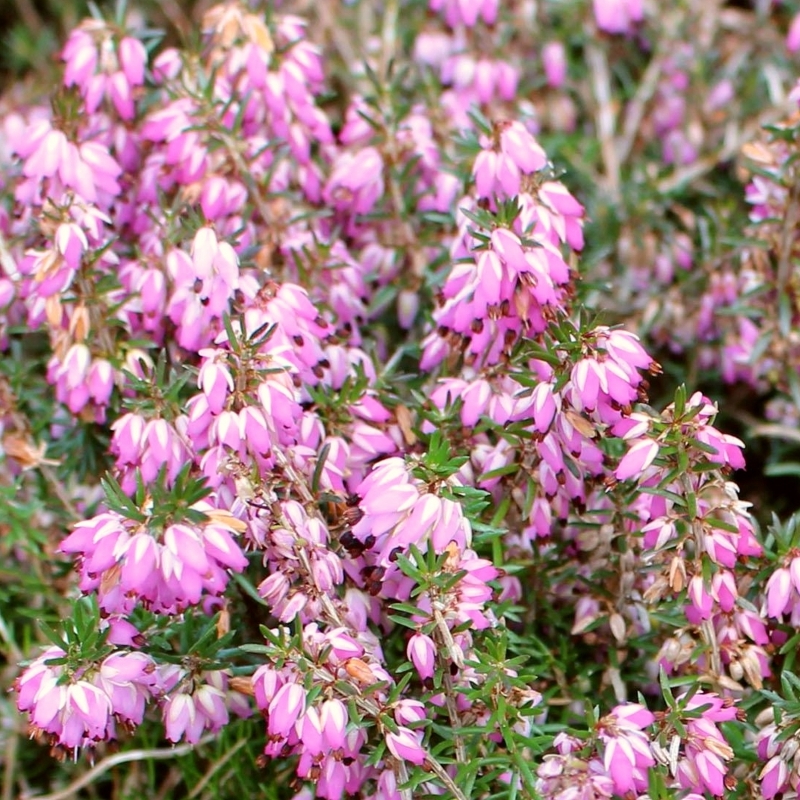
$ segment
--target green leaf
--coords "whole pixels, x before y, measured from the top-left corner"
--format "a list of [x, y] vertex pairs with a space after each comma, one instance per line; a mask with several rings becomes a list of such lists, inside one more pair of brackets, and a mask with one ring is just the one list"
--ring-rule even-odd
[[320, 481], [324, 467], [326, 461], [330, 451], [330, 443], [326, 442], [323, 446], [317, 458], [312, 478], [311, 487], [312, 493], [316, 495], [319, 491]]

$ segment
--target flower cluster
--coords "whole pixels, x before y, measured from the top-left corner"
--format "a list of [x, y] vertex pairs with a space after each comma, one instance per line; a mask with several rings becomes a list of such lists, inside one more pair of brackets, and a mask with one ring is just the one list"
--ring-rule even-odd
[[[342, 628], [322, 632], [314, 622], [304, 627], [300, 644], [293, 644], [299, 657], [280, 658], [282, 666], [278, 669], [270, 665], [261, 666], [252, 677], [252, 684], [256, 703], [266, 720], [269, 742], [264, 752], [271, 757], [284, 756], [293, 751], [300, 754], [297, 770], [300, 777], [316, 781], [317, 796], [331, 800], [356, 791], [372, 776], [379, 785], [386, 782], [391, 771], [386, 762], [367, 767], [360, 758], [367, 741], [366, 733], [350, 723], [350, 712], [345, 702], [348, 697], [363, 698], [362, 687], [380, 684], [383, 688], [370, 692], [369, 699], [359, 699], [355, 702], [376, 715], [385, 735], [386, 747], [393, 758], [419, 765], [426, 761], [421, 734], [409, 728], [425, 720], [425, 709], [419, 701], [403, 699], [389, 705], [387, 690], [391, 688], [392, 679], [380, 665], [380, 647], [376, 639], [368, 637], [362, 645]], [[306, 658], [311, 661], [314, 682], [323, 689], [316, 702], [311, 702], [304, 687], [309, 668]], [[283, 648], [290, 646], [286, 629], [271, 632], [276, 645]], [[383, 707], [390, 721], [384, 719], [378, 707]]]
[[[185, 522], [174, 522], [161, 529], [143, 514], [131, 519], [109, 511], [76, 525], [75, 529], [60, 545], [62, 552], [77, 555], [81, 577], [81, 589], [85, 592], [96, 591], [99, 607], [107, 613], [128, 613], [138, 603], [157, 612], [174, 613], [199, 602], [204, 595], [221, 595], [229, 579], [226, 570], [242, 571], [246, 566], [247, 560], [231, 534], [243, 527], [229, 513], [202, 502], [190, 507]], [[203, 520], [200, 524], [192, 521], [198, 517]]]
[[103, 740], [116, 738], [118, 724], [123, 728], [141, 724], [147, 702], [160, 694], [163, 688], [153, 660], [141, 652], [113, 653], [99, 663], [75, 672], [67, 672], [64, 667], [66, 652], [58, 647], [50, 647], [33, 662], [15, 684], [20, 710], [29, 711], [32, 731], [48, 742], [68, 752]]
[[[722, 796], [730, 789], [727, 763], [733, 756], [732, 750], [716, 723], [737, 719], [737, 709], [713, 693], [699, 693], [679, 699], [674, 713], [655, 715], [639, 703], [627, 703], [616, 707], [596, 723], [596, 737], [586, 742], [563, 733], [556, 736], [555, 753], [547, 755], [538, 770], [537, 789], [543, 797], [564, 800], [573, 794], [576, 788], [586, 796], [646, 797], [651, 783], [650, 773], [659, 764], [670, 768], [669, 788], [685, 790], [684, 800], [702, 797], [706, 791], [715, 796]], [[669, 741], [666, 748], [661, 741]]]

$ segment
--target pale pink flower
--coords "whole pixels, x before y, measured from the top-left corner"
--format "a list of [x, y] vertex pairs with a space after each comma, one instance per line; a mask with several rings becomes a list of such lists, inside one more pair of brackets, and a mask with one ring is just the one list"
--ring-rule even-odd
[[548, 85], [554, 88], [560, 88], [565, 81], [567, 73], [567, 65], [566, 54], [564, 46], [561, 42], [555, 41], [546, 43], [542, 50], [542, 61]]
[[407, 655], [414, 665], [418, 673], [422, 679], [431, 678], [435, 672], [436, 656], [436, 646], [432, 639], [427, 635], [416, 633], [409, 640], [407, 647]]
[[287, 736], [290, 731], [298, 720], [303, 717], [306, 706], [306, 697], [304, 688], [300, 685], [295, 683], [287, 683], [279, 689], [271, 701], [268, 708], [269, 714], [268, 730], [271, 735]]
[[793, 589], [791, 573], [789, 569], [782, 567], [774, 572], [770, 577], [766, 585], [767, 603], [767, 612], [770, 617], [775, 617], [780, 618], [789, 606], [793, 595], [797, 596]]
[[594, 15], [598, 26], [601, 30], [609, 33], [626, 34], [632, 33], [635, 24], [642, 21], [644, 15], [643, 11], [642, 0], [593, 0]]
[[399, 725], [397, 733], [391, 732], [386, 732], [386, 743], [389, 750], [395, 757], [403, 761], [408, 761], [416, 765], [420, 765], [424, 763], [426, 758], [426, 754], [421, 742], [421, 733], [416, 733], [405, 727]]
[[621, 460], [614, 474], [617, 480], [627, 480], [635, 476], [642, 477], [659, 453], [659, 445], [657, 441], [650, 439], [640, 439], [635, 441], [626, 454]]
[[800, 50], [800, 14], [796, 14], [792, 19], [786, 38], [786, 46], [790, 53], [794, 53]]

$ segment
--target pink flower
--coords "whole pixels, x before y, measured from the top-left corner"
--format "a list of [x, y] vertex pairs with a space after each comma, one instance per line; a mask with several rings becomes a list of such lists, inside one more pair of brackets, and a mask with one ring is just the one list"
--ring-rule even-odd
[[708, 619], [712, 616], [713, 598], [707, 589], [702, 575], [696, 575], [691, 578], [688, 588], [688, 596], [701, 619]]
[[121, 66], [127, 81], [132, 86], [138, 86], [144, 84], [144, 70], [147, 58], [146, 51], [143, 45], [139, 40], [129, 36], [122, 38], [118, 46], [118, 55]]
[[784, 759], [780, 755], [776, 755], [768, 760], [759, 774], [759, 779], [761, 783], [761, 790], [764, 800], [770, 800], [779, 793], [784, 791], [788, 788], [789, 776], [789, 769]]
[[796, 14], [792, 19], [786, 38], [786, 46], [790, 53], [794, 53], [800, 50], [800, 14]]
[[499, 4], [498, 0], [430, 0], [431, 9], [442, 13], [448, 25], [454, 28], [461, 24], [467, 27], [474, 27], [480, 17], [486, 25], [493, 25], [497, 16]]
[[723, 699], [712, 693], [698, 692], [687, 701], [686, 710], [701, 710], [701, 716], [686, 719], [687, 737], [684, 757], [679, 760], [677, 777], [681, 786], [698, 792], [707, 791], [715, 795], [723, 795], [725, 790], [725, 777], [729, 769], [725, 762], [733, 758], [733, 752], [715, 723], [736, 719], [737, 715], [736, 709], [731, 701]]
[[425, 762], [426, 754], [421, 742], [421, 733], [416, 733], [405, 727], [399, 725], [397, 733], [387, 732], [386, 737], [386, 743], [389, 751], [397, 758], [404, 761], [408, 761], [416, 765], [421, 765]]
[[[430, 545], [439, 553], [453, 541], [460, 548], [466, 548], [471, 538], [471, 530], [459, 503], [426, 491], [422, 480], [410, 477], [408, 467], [402, 458], [395, 457], [382, 460], [357, 488], [362, 499], [359, 505], [364, 517], [353, 527], [352, 533], [360, 540], [371, 535], [375, 538], [374, 550], [383, 566], [390, 565], [389, 556], [395, 548], [405, 549], [412, 544], [425, 549]], [[457, 484], [456, 478], [450, 478], [451, 483]]]
[[571, 372], [572, 383], [584, 408], [590, 411], [594, 410], [597, 405], [598, 396], [601, 390], [601, 377], [603, 370], [596, 358], [585, 358], [577, 362]]
[[502, 198], [510, 198], [520, 193], [522, 176], [530, 174], [543, 168], [547, 162], [546, 154], [530, 132], [520, 122], [504, 122], [500, 127], [500, 148], [498, 153], [494, 148], [494, 143], [485, 137], [480, 141], [484, 148], [477, 157], [472, 170], [478, 195], [493, 201], [495, 196]]
[[431, 678], [435, 672], [436, 652], [436, 648], [432, 639], [424, 634], [416, 633], [409, 640], [407, 647], [407, 655], [414, 665], [418, 673], [422, 679]]
[[626, 704], [617, 707], [606, 717], [601, 720], [600, 736], [605, 743], [603, 766], [614, 782], [616, 793], [623, 795], [632, 790], [642, 791], [647, 785], [647, 769], [656, 763], [651, 751], [649, 739], [642, 729], [653, 723], [655, 716], [640, 704]]
[[727, 570], [720, 570], [713, 576], [711, 591], [712, 595], [719, 604], [721, 609], [726, 612], [732, 612], [735, 606], [738, 592], [735, 575], [731, 572]]
[[[226, 570], [243, 571], [248, 561], [231, 535], [233, 528], [217, 515], [214, 519], [198, 525], [176, 523], [161, 531], [151, 531], [137, 523], [109, 512], [77, 524], [73, 532], [61, 544], [61, 551], [80, 555], [81, 587], [86, 591], [97, 591], [100, 607], [107, 612], [129, 612], [138, 600], [153, 611], [171, 613], [199, 602], [205, 592], [215, 597], [225, 590], [228, 579]], [[204, 500], [192, 506], [195, 511], [214, 513], [214, 509]]]
[[776, 570], [770, 577], [766, 585], [767, 603], [767, 612], [770, 617], [775, 617], [780, 618], [789, 606], [793, 595], [792, 579], [790, 570], [782, 567]]
[[82, 255], [89, 247], [88, 241], [85, 233], [81, 227], [75, 223], [62, 223], [56, 231], [55, 242], [58, 252], [61, 253], [69, 267], [73, 270], [77, 270], [80, 264]]
[[628, 452], [621, 460], [614, 474], [617, 480], [627, 480], [635, 476], [642, 476], [645, 471], [653, 462], [659, 451], [659, 444], [653, 439], [640, 439], [633, 444]]
[[172, 742], [179, 742], [184, 736], [187, 742], [196, 743], [200, 739], [204, 726], [204, 719], [198, 712], [194, 699], [191, 694], [177, 693], [164, 704], [164, 717], [165, 733], [168, 740]]
[[133, 725], [141, 723], [146, 705], [157, 682], [153, 675], [155, 665], [150, 657], [139, 653], [113, 653], [98, 665], [89, 665], [70, 674], [68, 681], [64, 665], [51, 665], [47, 662], [67, 655], [59, 648], [51, 647], [32, 663], [15, 683], [19, 710], [28, 712], [33, 726], [53, 736], [60, 745], [68, 749], [93, 746], [96, 742], [115, 738], [114, 717]]
[[378, 151], [371, 147], [367, 147], [356, 153], [343, 152], [338, 156], [330, 177], [323, 191], [323, 199], [338, 211], [348, 211], [353, 214], [365, 214], [371, 212], [384, 191], [383, 172], [383, 161]]
[[427, 714], [425, 704], [418, 700], [402, 699], [396, 704], [394, 714], [396, 722], [401, 725], [409, 725], [421, 722], [426, 719]]
[[343, 702], [334, 698], [322, 702], [320, 717], [322, 733], [327, 746], [332, 750], [341, 750], [345, 743], [346, 730], [349, 717], [347, 709]]
[[296, 683], [287, 683], [278, 690], [269, 705], [269, 717], [268, 730], [271, 735], [287, 736], [297, 720], [303, 717], [306, 704], [306, 696], [304, 688]]
[[566, 54], [564, 46], [561, 42], [551, 41], [544, 45], [542, 52], [542, 60], [548, 85], [554, 88], [560, 88], [563, 84], [566, 78], [567, 72], [567, 65]]

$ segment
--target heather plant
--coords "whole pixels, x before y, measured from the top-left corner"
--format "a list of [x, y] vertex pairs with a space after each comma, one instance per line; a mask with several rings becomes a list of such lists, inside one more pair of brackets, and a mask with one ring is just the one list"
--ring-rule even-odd
[[[50, 88], [9, 89], [0, 111], [0, 520], [4, 563], [0, 619], [10, 697], [4, 704], [4, 796], [144, 796], [317, 798], [622, 798], [795, 797], [799, 780], [800, 684], [794, 657], [800, 641], [800, 526], [777, 489], [743, 495], [735, 482], [745, 465], [743, 438], [794, 431], [798, 412], [796, 236], [797, 9], [763, 3], [751, 10], [687, 0], [663, 11], [637, 0], [534, 3], [361, 1], [338, 8], [232, 2], [166, 12], [174, 28], [156, 32], [138, 8], [94, 8], [65, 35]], [[793, 473], [780, 446], [772, 454], [756, 448], [755, 471]]]

